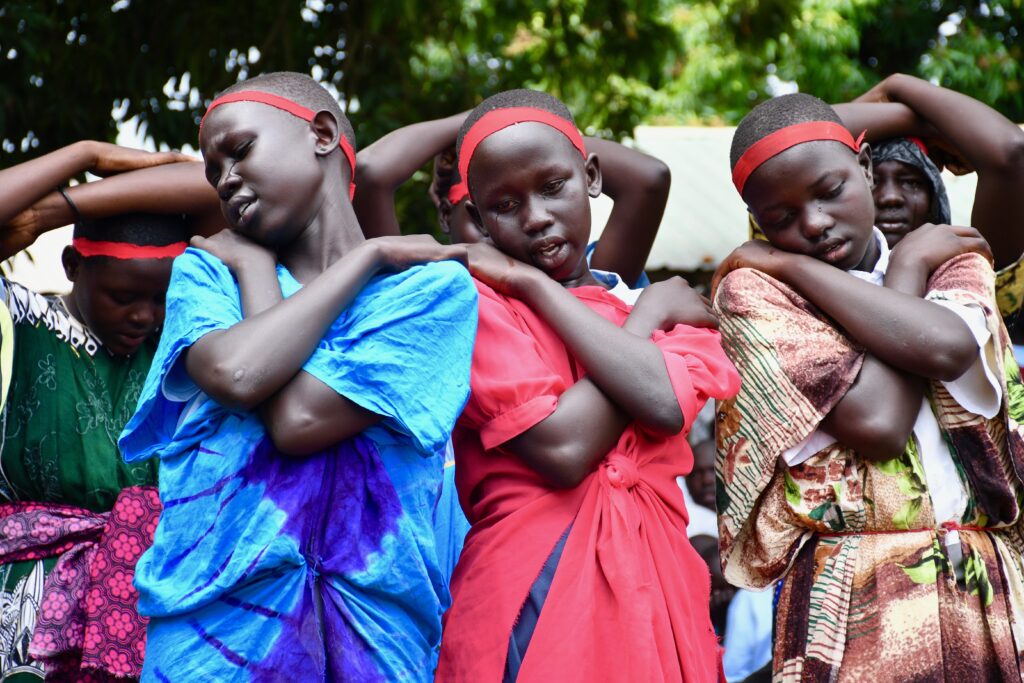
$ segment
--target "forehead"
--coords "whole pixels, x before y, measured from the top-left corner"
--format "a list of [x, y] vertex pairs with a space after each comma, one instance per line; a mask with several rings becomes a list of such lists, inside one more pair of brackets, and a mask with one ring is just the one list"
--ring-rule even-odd
[[171, 275], [173, 259], [169, 258], [123, 259], [107, 257], [85, 259], [85, 263], [93, 275], [93, 279], [97, 285], [137, 290], [166, 289]]
[[894, 159], [890, 159], [873, 164], [876, 173], [887, 175], [908, 175], [920, 179], [928, 179], [923, 170], [916, 166], [900, 161]]
[[262, 103], [241, 101], [218, 106], [203, 119], [199, 142], [203, 150], [213, 149], [225, 139], [235, 133], [255, 133], [270, 130], [302, 130], [306, 122], [290, 113]]
[[818, 140], [800, 144], [786, 150], [766, 161], [749, 176], [743, 197], [752, 204], [783, 192], [795, 190], [804, 190], [830, 174], [848, 172], [857, 166], [857, 157], [852, 150], [839, 142]]
[[[537, 122], [523, 122], [498, 131], [484, 139], [477, 147], [470, 162], [469, 175], [478, 182], [499, 180], [510, 175], [512, 170], [530, 171], [556, 164], [583, 164], [582, 156], [565, 135], [550, 126]], [[473, 171], [498, 164], [503, 171], [500, 178], [495, 176], [489, 167], [486, 176]]]

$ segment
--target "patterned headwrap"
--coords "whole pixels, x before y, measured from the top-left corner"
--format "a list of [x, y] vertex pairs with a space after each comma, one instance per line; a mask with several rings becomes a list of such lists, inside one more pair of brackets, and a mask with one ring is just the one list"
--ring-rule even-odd
[[919, 169], [927, 178], [931, 186], [931, 209], [929, 218], [933, 223], [947, 224], [951, 222], [950, 205], [940, 171], [926, 153], [927, 149], [918, 138], [894, 138], [876, 144], [872, 150], [872, 161], [874, 165], [887, 161], [897, 161]]

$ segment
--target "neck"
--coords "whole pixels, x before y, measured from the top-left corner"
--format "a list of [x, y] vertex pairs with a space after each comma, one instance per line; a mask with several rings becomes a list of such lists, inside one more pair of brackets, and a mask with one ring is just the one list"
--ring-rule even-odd
[[881, 255], [881, 250], [876, 236], [873, 234], [871, 239], [865, 251], [864, 257], [858, 265], [854, 266], [851, 270], [855, 270], [864, 271], [870, 273], [875, 267]]
[[299, 282], [304, 283], [314, 278], [365, 240], [353, 208], [348, 198], [348, 178], [340, 177], [336, 183], [326, 183], [320, 198], [320, 205], [313, 218], [297, 239], [279, 253], [279, 260]]
[[600, 286], [604, 287], [605, 285], [595, 278], [585, 262], [582, 265], [582, 272], [574, 275], [567, 279], [558, 281], [564, 288], [569, 289], [577, 287], [592, 285]]

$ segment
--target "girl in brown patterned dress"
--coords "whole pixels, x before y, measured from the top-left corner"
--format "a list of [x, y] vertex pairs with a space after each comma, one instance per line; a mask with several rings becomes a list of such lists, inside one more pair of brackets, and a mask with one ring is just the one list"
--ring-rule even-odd
[[1024, 449], [1020, 426], [1024, 391], [995, 302], [988, 246], [975, 229], [929, 224], [908, 235], [892, 252], [874, 225], [870, 148], [854, 140], [831, 108], [816, 98], [799, 94], [774, 99], [753, 110], [741, 124], [732, 143], [733, 182], [770, 241], [744, 244], [722, 263], [715, 302], [725, 347], [744, 380], [739, 396], [720, 407], [718, 418], [718, 496], [723, 566], [728, 580], [745, 588], [761, 589], [784, 577], [777, 615], [774, 672], [776, 680], [1020, 680], [1020, 632], [1024, 602], [1019, 525]]

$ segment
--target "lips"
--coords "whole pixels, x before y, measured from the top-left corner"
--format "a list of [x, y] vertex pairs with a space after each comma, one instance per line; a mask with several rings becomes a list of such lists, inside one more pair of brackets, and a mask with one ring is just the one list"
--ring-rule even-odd
[[530, 252], [535, 264], [544, 270], [549, 272], [561, 266], [569, 256], [570, 249], [567, 240], [557, 236], [547, 236], [534, 241], [530, 246]]
[[884, 213], [876, 215], [875, 225], [884, 232], [902, 232], [906, 231], [910, 228], [909, 219], [905, 215], [893, 214], [887, 214]]
[[835, 263], [842, 260], [846, 255], [849, 249], [849, 241], [842, 238], [831, 238], [824, 243], [817, 251], [818, 258], [830, 263]]
[[253, 208], [256, 201], [256, 197], [245, 195], [237, 195], [228, 202], [228, 214], [230, 222], [237, 227], [242, 227], [250, 221], [253, 212]]

